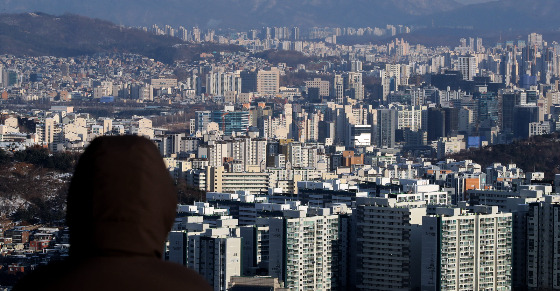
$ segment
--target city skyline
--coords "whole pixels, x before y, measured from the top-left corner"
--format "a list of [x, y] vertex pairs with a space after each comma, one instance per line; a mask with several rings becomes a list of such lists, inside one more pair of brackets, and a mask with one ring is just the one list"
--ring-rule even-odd
[[[65, 219], [67, 189], [80, 154], [105, 136], [136, 135], [152, 150], [167, 184], [166, 192], [178, 194], [174, 213], [164, 213], [173, 226], [161, 248], [161, 259], [195, 270], [215, 290], [243, 290], [252, 286], [280, 290], [560, 290], [559, 206], [560, 202], [560, 39], [549, 10], [538, 15], [547, 25], [542, 31], [524, 27], [497, 34], [504, 27], [493, 27], [491, 33], [443, 22], [457, 13], [479, 10], [482, 17], [492, 12], [479, 9], [503, 6], [505, 12], [488, 22], [526, 15], [512, 13], [523, 0], [501, 1], [384, 1], [355, 0], [354, 5], [332, 1], [310, 1], [298, 6], [292, 2], [249, 2], [239, 3], [228, 17], [253, 6], [255, 14], [297, 17], [316, 13], [325, 18], [333, 7], [356, 18], [358, 24], [373, 11], [399, 13], [394, 21], [353, 25], [264, 24], [250, 13], [240, 27], [173, 23], [170, 10], [167, 24], [150, 19], [145, 25], [118, 25], [77, 15], [54, 16], [40, 13], [2, 14], [0, 24], [5, 41], [0, 43], [0, 264], [0, 287], [11, 287], [33, 270], [68, 257], [72, 234]], [[111, 167], [111, 181], [134, 182]], [[538, 0], [539, 11], [553, 0]], [[21, 10], [30, 3], [40, 7], [41, 1], [21, 2]], [[133, 208], [134, 215], [144, 217], [143, 208]], [[193, 10], [205, 11], [202, 6], [187, 2]], [[318, 11], [291, 11], [303, 7]], [[433, 17], [423, 28], [418, 23]], [[418, 24], [405, 23], [405, 15]], [[122, 10], [135, 15], [137, 9]]]

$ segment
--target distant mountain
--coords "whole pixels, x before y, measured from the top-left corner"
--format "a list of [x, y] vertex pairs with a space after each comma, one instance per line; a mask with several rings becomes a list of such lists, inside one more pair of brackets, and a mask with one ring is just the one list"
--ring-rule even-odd
[[429, 16], [418, 22], [429, 26], [433, 24], [437, 27], [448, 26], [470, 26], [476, 29], [500, 31], [519, 31], [536, 30], [541, 32], [560, 29], [560, 18], [558, 14], [558, 9], [560, 6], [560, 0], [502, 0], [492, 2], [469, 5], [464, 7], [443, 13], [437, 13]]
[[0, 54], [27, 55], [35, 56], [40, 55], [48, 55], [62, 57], [114, 52], [133, 53], [139, 54], [165, 62], [171, 62], [178, 59], [191, 59], [203, 52], [209, 52], [221, 50], [240, 50], [241, 48], [234, 46], [208, 45], [187, 45], [177, 38], [156, 35], [137, 29], [121, 27], [107, 21], [69, 14], [58, 17], [42, 13], [26, 13], [22, 14], [0, 14]]
[[190, 0], [162, 0], [158, 1], [138, 0], [0, 0], [1, 13], [42, 12], [57, 15], [68, 13], [102, 19], [129, 26], [150, 26], [154, 24], [191, 27], [196, 26], [203, 28], [236, 28], [245, 29], [266, 26], [298, 26], [302, 27], [325, 26], [352, 26], [356, 27], [371, 26], [383, 26], [387, 24], [399, 24], [443, 27], [469, 26], [486, 30], [531, 29], [549, 30], [560, 28], [560, 18], [557, 14], [560, 0], [343, 0]]
[[0, 0], [0, 6], [5, 10], [1, 12], [15, 13], [39, 11], [57, 15], [71, 13], [109, 20], [118, 24], [149, 26], [155, 24], [191, 27], [197, 25], [203, 28], [221, 27], [250, 28], [265, 26], [378, 26], [389, 24], [402, 24], [415, 17], [452, 10], [463, 6], [453, 0], [286, 0], [162, 0], [158, 1], [140, 0], [98, 0], [94, 1], [72, 0]]

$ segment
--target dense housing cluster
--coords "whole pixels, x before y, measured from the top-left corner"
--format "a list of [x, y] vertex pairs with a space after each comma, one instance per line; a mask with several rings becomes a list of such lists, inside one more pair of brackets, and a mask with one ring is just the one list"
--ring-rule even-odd
[[[142, 56], [121, 54], [69, 58], [0, 56], [1, 106], [0, 147], [13, 152], [32, 146], [48, 147], [51, 151], [82, 151], [95, 136], [132, 134], [145, 136], [156, 144], [173, 178], [205, 193], [204, 201], [178, 206], [177, 219], [166, 246], [168, 260], [189, 266], [205, 277], [217, 291], [258, 284], [298, 290], [410, 290], [509, 290], [514, 287], [560, 289], [558, 213], [560, 176], [545, 182], [545, 173], [508, 164], [481, 165], [469, 160], [457, 161], [445, 157], [454, 152], [512, 141], [556, 131], [560, 112], [559, 74], [560, 68], [559, 43], [546, 43], [539, 34], [530, 34], [527, 40], [509, 41], [485, 48], [480, 38], [462, 39], [458, 47], [427, 47], [396, 39], [385, 45], [336, 45], [337, 30], [315, 30], [313, 38], [299, 40], [298, 29], [265, 29], [262, 38], [256, 31], [231, 38], [217, 37], [219, 41], [247, 46], [250, 52], [201, 54], [197, 62], [167, 65]], [[11, 255], [34, 256], [37, 251], [63, 253], [65, 241], [49, 229], [29, 230], [16, 225], [4, 230], [3, 250]], [[270, 62], [251, 53], [268, 49], [293, 50], [304, 56], [307, 63]], [[178, 30], [186, 41], [203, 41], [200, 31]], [[18, 265], [34, 266], [44, 261], [21, 260]], [[170, 129], [166, 123], [183, 124], [182, 129]], [[25, 233], [34, 239], [21, 239], [13, 233]], [[215, 42], [217, 36], [206, 34], [203, 40]], [[118, 116], [127, 109], [135, 114]]]

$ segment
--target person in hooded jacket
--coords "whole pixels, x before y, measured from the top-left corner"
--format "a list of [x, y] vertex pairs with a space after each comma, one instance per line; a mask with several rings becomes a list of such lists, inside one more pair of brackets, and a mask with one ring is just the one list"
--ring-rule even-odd
[[176, 194], [172, 180], [155, 145], [146, 138], [135, 136], [109, 136], [95, 138], [80, 158], [70, 185], [67, 201], [67, 222], [70, 233], [70, 251], [68, 259], [39, 268], [22, 279], [13, 290], [212, 290], [207, 282], [194, 271], [178, 264], [162, 261], [162, 255], [165, 241], [174, 221], [177, 201]]

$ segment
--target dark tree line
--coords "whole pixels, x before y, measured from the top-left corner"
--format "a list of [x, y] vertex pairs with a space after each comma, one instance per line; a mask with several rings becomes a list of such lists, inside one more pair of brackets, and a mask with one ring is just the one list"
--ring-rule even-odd
[[526, 172], [533, 171], [545, 172], [545, 179], [553, 179], [555, 174], [560, 174], [560, 133], [554, 133], [546, 135], [532, 137], [526, 140], [519, 140], [509, 144], [501, 144], [489, 146], [479, 149], [472, 149], [449, 156], [457, 160], [471, 160], [485, 167], [497, 162], [501, 163], [502, 165], [511, 163], [515, 164]]
[[177, 195], [178, 199], [178, 203], [183, 204], [191, 204], [197, 201], [205, 201], [206, 196], [205, 195], [206, 191], [199, 190], [187, 185], [185, 180], [183, 179], [179, 179], [179, 180], [176, 184]]
[[64, 172], [72, 172], [80, 154], [75, 153], [71, 153], [61, 152], [51, 153], [48, 149], [40, 147], [31, 147], [22, 151], [18, 151], [14, 152], [13, 157], [14, 161], [28, 163], [45, 168], [52, 169]]

